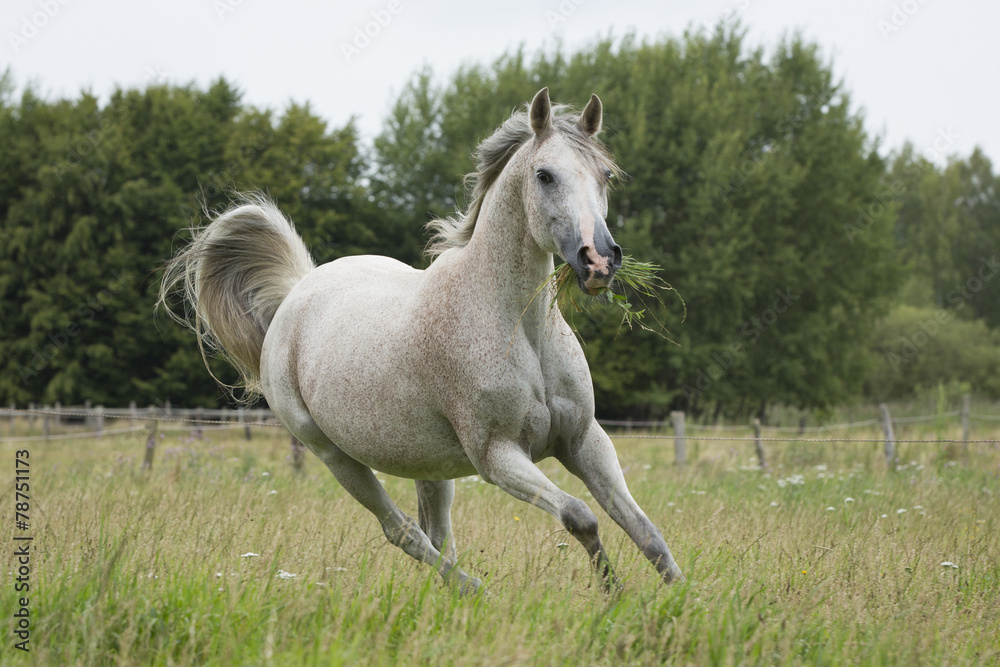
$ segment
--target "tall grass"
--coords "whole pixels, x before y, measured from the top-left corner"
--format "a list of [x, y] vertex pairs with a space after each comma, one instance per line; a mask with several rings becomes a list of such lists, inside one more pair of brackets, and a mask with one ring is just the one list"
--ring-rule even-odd
[[665, 307], [662, 292], [673, 292], [682, 307], [682, 322], [686, 315], [686, 304], [678, 292], [659, 275], [661, 270], [658, 265], [637, 260], [627, 254], [615, 274], [612, 284], [598, 295], [591, 297], [584, 296], [577, 288], [577, 275], [568, 263], [560, 264], [535, 291], [534, 299], [544, 290], [550, 289], [554, 295], [553, 306], [560, 308], [573, 328], [573, 315], [591, 305], [600, 304], [611, 306], [621, 318], [619, 328], [626, 326], [631, 329], [635, 326], [669, 339], [669, 332], [664, 323], [656, 317], [653, 306]]
[[[755, 470], [751, 444], [689, 440], [689, 466], [675, 467], [669, 440], [615, 440], [633, 494], [664, 533], [689, 581], [674, 587], [660, 585], [653, 569], [575, 480], [552, 460], [540, 466], [560, 487], [586, 500], [599, 515], [606, 545], [625, 586], [620, 595], [607, 597], [586, 561], [585, 551], [549, 516], [476, 479], [459, 480], [453, 519], [464, 569], [487, 582], [489, 594], [462, 598], [433, 572], [387, 544], [374, 518], [349, 497], [314, 457], [298, 475], [288, 464], [288, 441], [275, 430], [259, 429], [250, 443], [218, 431], [206, 442], [174, 433], [161, 442], [152, 472], [142, 473], [143, 435], [31, 445], [34, 532], [31, 654], [14, 651], [10, 634], [0, 654], [3, 664], [119, 665], [482, 664], [994, 664], [1000, 657], [1000, 484], [1000, 450], [973, 444], [966, 460], [951, 461], [934, 445], [901, 445], [901, 469], [886, 472], [879, 445], [769, 445], [770, 472]], [[416, 514], [412, 482], [386, 477], [384, 485], [405, 511]], [[10, 619], [13, 585], [7, 581], [3, 614]], [[14, 502], [12, 484], [1, 492], [7, 508]], [[6, 459], [23, 445], [3, 444]], [[14, 570], [9, 548], [5, 572]]]

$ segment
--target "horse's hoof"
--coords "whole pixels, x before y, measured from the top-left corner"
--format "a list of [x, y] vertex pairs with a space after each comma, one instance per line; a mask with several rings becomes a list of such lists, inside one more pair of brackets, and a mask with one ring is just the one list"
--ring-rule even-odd
[[665, 570], [662, 574], [663, 583], [675, 585], [683, 583], [686, 581], [686, 577], [682, 573], [679, 568]]
[[461, 582], [459, 589], [459, 593], [461, 597], [473, 596], [481, 593], [485, 595], [488, 591], [481, 581], [477, 578], [471, 576]]
[[616, 600], [621, 595], [625, 588], [623, 583], [616, 579], [609, 580], [605, 579], [602, 586], [603, 592], [611, 599]]

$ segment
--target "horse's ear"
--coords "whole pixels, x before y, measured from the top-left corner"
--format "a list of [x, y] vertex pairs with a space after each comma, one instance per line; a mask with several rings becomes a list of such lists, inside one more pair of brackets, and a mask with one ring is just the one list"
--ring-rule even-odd
[[603, 108], [602, 102], [596, 94], [592, 94], [592, 97], [583, 111], [577, 123], [578, 127], [589, 135], [595, 135], [600, 131], [602, 126]]
[[550, 129], [552, 124], [551, 115], [551, 104], [547, 86], [538, 92], [534, 97], [531, 103], [529, 114], [530, 122], [532, 129], [537, 136], [542, 135]]

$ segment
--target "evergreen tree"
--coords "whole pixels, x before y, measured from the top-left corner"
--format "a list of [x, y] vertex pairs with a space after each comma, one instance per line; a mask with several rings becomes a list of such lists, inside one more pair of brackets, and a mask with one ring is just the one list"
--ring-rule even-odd
[[[14, 104], [7, 77], [0, 88], [0, 161], [0, 234], [0, 397], [1, 401], [126, 404], [130, 402], [216, 405], [223, 395], [207, 375], [191, 336], [172, 323], [157, 326], [153, 313], [160, 267], [191, 225], [203, 223], [202, 209], [227, 205], [230, 193], [256, 187], [270, 191], [297, 221], [320, 261], [349, 253], [396, 250], [395, 239], [405, 237], [379, 218], [363, 184], [364, 166], [353, 125], [332, 131], [306, 107], [292, 105], [279, 117], [241, 105], [239, 92], [223, 79], [203, 91], [192, 87], [155, 86], [142, 90], [117, 91], [104, 108], [86, 93], [77, 101], [46, 102], [29, 89]], [[226, 379], [232, 371], [220, 365], [214, 373]]]

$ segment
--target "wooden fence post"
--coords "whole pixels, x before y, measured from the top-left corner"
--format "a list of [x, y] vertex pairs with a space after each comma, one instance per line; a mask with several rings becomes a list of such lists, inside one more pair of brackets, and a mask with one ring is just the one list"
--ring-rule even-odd
[[155, 420], [151, 420], [148, 427], [148, 435], [145, 448], [144, 459], [142, 465], [142, 469], [145, 471], [151, 471], [155, 452], [157, 429], [157, 423]]
[[967, 465], [968, 462], [969, 441], [970, 433], [970, 424], [971, 402], [971, 398], [969, 394], [964, 394], [963, 399], [961, 413], [962, 432], [963, 444], [963, 457]]
[[48, 414], [49, 408], [47, 405], [42, 408], [47, 412], [43, 417], [43, 434], [46, 440], [48, 440], [50, 436], [50, 415]]
[[[245, 410], [241, 405], [238, 409], [238, 417], [237, 421], [241, 424], [245, 423]], [[249, 425], [244, 426], [245, 438], [247, 441], [251, 440], [251, 430]]]
[[755, 418], [753, 424], [755, 439], [755, 447], [760, 469], [765, 470], [767, 466], [761, 438], [761, 422], [759, 418]]
[[678, 465], [684, 465], [686, 461], [685, 421], [685, 413], [682, 411], [672, 411], [671, 416], [675, 437], [675, 463]]
[[14, 403], [10, 403], [8, 407], [11, 410], [9, 424], [9, 429], [10, 435], [12, 438], [15, 434], [15, 414], [13, 411], [17, 409]]
[[129, 406], [129, 416], [130, 414], [129, 422], [129, 426], [134, 428], [137, 415], [137, 406], [135, 401], [130, 401]]
[[96, 425], [96, 430], [99, 435], [103, 435], [104, 431], [104, 410], [105, 410], [103, 405], [98, 405], [96, 408], [96, 415], [95, 419]]
[[305, 448], [302, 442], [293, 435], [291, 438], [292, 462], [293, 468], [297, 473], [301, 473], [303, 467], [305, 455]]
[[882, 424], [885, 436], [885, 453], [888, 469], [895, 470], [895, 440], [891, 418], [887, 403], [881, 403], [879, 407], [881, 412]]

